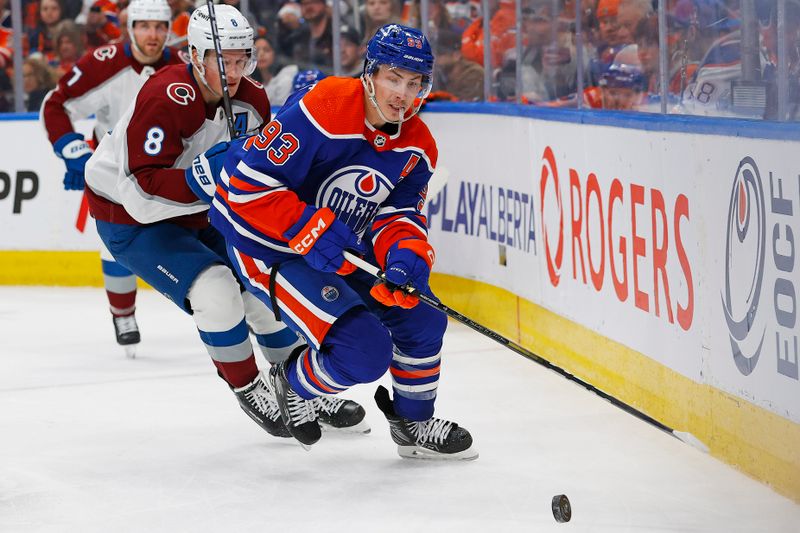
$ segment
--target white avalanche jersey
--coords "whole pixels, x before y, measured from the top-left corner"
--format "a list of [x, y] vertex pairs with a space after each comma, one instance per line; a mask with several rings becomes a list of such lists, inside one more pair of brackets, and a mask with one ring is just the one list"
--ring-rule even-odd
[[[148, 80], [112, 132], [104, 138], [86, 165], [87, 194], [92, 215], [98, 220], [126, 224], [148, 224], [167, 220], [188, 227], [204, 227], [208, 224], [205, 214], [209, 206], [197, 198], [186, 183], [185, 170], [196, 156], [220, 142], [230, 140], [222, 105], [211, 107], [204, 102], [190, 65], [176, 65], [162, 69]], [[244, 77], [231, 101], [237, 136], [255, 132], [269, 116], [269, 102], [263, 85]]]

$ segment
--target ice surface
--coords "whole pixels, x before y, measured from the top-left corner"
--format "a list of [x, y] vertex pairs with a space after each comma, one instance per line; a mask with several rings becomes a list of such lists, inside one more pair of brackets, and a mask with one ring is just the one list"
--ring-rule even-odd
[[[293, 441], [271, 438], [241, 412], [230, 390], [219, 380], [190, 319], [155, 291], [139, 291], [137, 318], [144, 338], [133, 361], [115, 343], [103, 291], [95, 289], [1, 287], [0, 296], [0, 532], [108, 532], [306, 532], [520, 532], [798, 532], [800, 506], [702, 452], [655, 429], [579, 387], [454, 322], [446, 336], [437, 414], [455, 420], [471, 430], [481, 455], [477, 461], [440, 463], [399, 459], [388, 433], [388, 426], [372, 400], [375, 384], [356, 387], [347, 394], [367, 407], [371, 435], [328, 434], [308, 453]], [[565, 492], [574, 506], [572, 522], [557, 524], [550, 513], [551, 497]]]

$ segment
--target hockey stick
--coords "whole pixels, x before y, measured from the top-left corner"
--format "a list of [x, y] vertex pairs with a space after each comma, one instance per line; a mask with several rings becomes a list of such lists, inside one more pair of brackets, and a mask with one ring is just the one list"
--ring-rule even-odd
[[231, 140], [235, 139], [235, 126], [234, 122], [231, 102], [220, 41], [217, 24], [213, 0], [208, 0], [207, 4], [213, 42], [216, 56], [219, 75], [222, 89], [223, 107]]
[[[444, 313], [450, 317], [519, 354], [548, 369], [555, 372], [593, 392], [619, 408], [648, 423], [660, 430], [707, 453], [707, 447], [698, 439], [689, 433], [676, 431], [628, 404], [606, 393], [565, 370], [487, 327], [472, 320], [455, 310], [431, 297], [424, 294], [409, 286], [400, 286], [399, 289], [409, 294], [415, 295], [424, 303]], [[352, 253], [345, 251], [344, 256], [347, 261], [382, 281], [389, 283], [383, 271]]]

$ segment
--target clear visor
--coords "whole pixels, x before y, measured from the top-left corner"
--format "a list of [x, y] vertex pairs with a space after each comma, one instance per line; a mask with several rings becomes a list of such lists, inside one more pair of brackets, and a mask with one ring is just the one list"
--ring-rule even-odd
[[[253, 49], [247, 49], [244, 55], [237, 53], [239, 51], [225, 50], [222, 53], [223, 63], [226, 75], [246, 76], [251, 74], [255, 69], [257, 61]], [[217, 67], [217, 61], [213, 50], [209, 50], [204, 61], [207, 65], [213, 65], [213, 69]]]
[[408, 108], [417, 101], [422, 101], [429, 95], [432, 85], [431, 79], [427, 77], [406, 69], [392, 65], [380, 65], [380, 76], [377, 72], [372, 77], [372, 81], [376, 88], [381, 87], [388, 95], [398, 97], [403, 103], [403, 107]]

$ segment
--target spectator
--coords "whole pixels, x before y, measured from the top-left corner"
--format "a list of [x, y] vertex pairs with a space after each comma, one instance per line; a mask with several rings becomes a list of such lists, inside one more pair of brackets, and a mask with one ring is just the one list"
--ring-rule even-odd
[[459, 34], [451, 30], [442, 30], [438, 33], [438, 52], [436, 56], [436, 68], [434, 72], [434, 83], [433, 90], [448, 93], [458, 100], [467, 101], [479, 101], [484, 99], [484, 69], [477, 63], [464, 58], [461, 51], [461, 39]]
[[617, 24], [617, 36], [618, 44], [632, 44], [634, 41], [634, 35], [639, 22], [648, 17], [654, 13], [651, 0], [620, 0], [618, 5]]
[[398, 0], [366, 0], [364, 6], [364, 46], [373, 37], [379, 28], [388, 23], [396, 23], [400, 22], [400, 9], [398, 4]]
[[254, 40], [257, 62], [256, 69], [251, 77], [264, 85], [272, 106], [282, 105], [292, 92], [292, 81], [299, 70], [296, 65], [290, 65], [283, 67], [276, 62], [276, 56], [273, 45], [266, 36], [260, 36]]
[[11, 29], [11, 12], [8, 8], [9, 0], [0, 0], [0, 28]]
[[120, 12], [118, 16], [119, 27], [120, 31], [120, 37], [114, 42], [125, 42], [129, 40], [127, 25], [128, 12], [127, 8], [123, 8]]
[[301, 9], [299, 4], [293, 1], [286, 2], [278, 11], [276, 29], [277, 37], [277, 49], [278, 61], [285, 63], [290, 62], [293, 57], [293, 50], [294, 42], [299, 39], [299, 34], [301, 30]]
[[[515, 29], [516, 25], [515, 4], [513, 0], [490, 0], [490, 7], [491, 16], [490, 25], [490, 44], [491, 52], [490, 57], [491, 63], [490, 67], [499, 67], [507, 50], [514, 48], [516, 39]], [[483, 18], [479, 17], [470, 24], [464, 31], [462, 35], [462, 56], [483, 66], [484, 60], [483, 39]]]
[[84, 27], [87, 49], [91, 51], [119, 39], [121, 34], [117, 17], [117, 6], [112, 0], [95, 0], [91, 7], [87, 16], [85, 27]]
[[332, 70], [332, 35], [331, 18], [325, 0], [301, 0], [300, 5], [303, 22], [294, 36], [291, 45], [293, 61], [303, 68], [317, 68], [328, 71]]
[[80, 27], [71, 20], [64, 20], [58, 26], [55, 33], [56, 53], [55, 59], [51, 64], [55, 69], [59, 77], [70, 71], [77, 60], [83, 55], [84, 49], [82, 31]]
[[41, 59], [34, 57], [30, 57], [23, 62], [23, 89], [25, 93], [26, 101], [26, 109], [30, 112], [38, 112], [47, 93], [55, 87], [57, 82], [56, 73]]
[[340, 29], [340, 55], [342, 72], [342, 76], [357, 77], [362, 74], [364, 57], [366, 48], [361, 42], [361, 37], [358, 31], [354, 28], [350, 26], [342, 26]]
[[167, 42], [167, 46], [178, 48], [187, 48], [187, 33], [191, 12], [192, 10], [190, 0], [167, 0], [172, 12], [173, 18], [170, 27], [170, 33]]
[[597, 21], [597, 32], [596, 36], [598, 55], [605, 47], [614, 47], [627, 44], [620, 33], [620, 27], [618, 19], [619, 5], [619, 0], [598, 0], [595, 14]]
[[55, 45], [53, 40], [56, 27], [63, 18], [63, 11], [61, 0], [41, 0], [38, 12], [38, 20], [36, 26], [32, 28], [28, 31], [28, 49], [29, 53], [40, 53], [47, 61], [53, 61], [55, 54]]
[[[543, 102], [562, 98], [575, 92], [577, 85], [577, 54], [571, 33], [558, 31], [558, 14], [553, 12], [553, 2], [549, 0], [534, 0], [523, 11], [522, 25], [526, 44], [522, 53], [521, 82], [523, 98], [529, 102]], [[516, 67], [512, 61], [511, 67]], [[508, 66], [503, 70], [509, 70]]]

